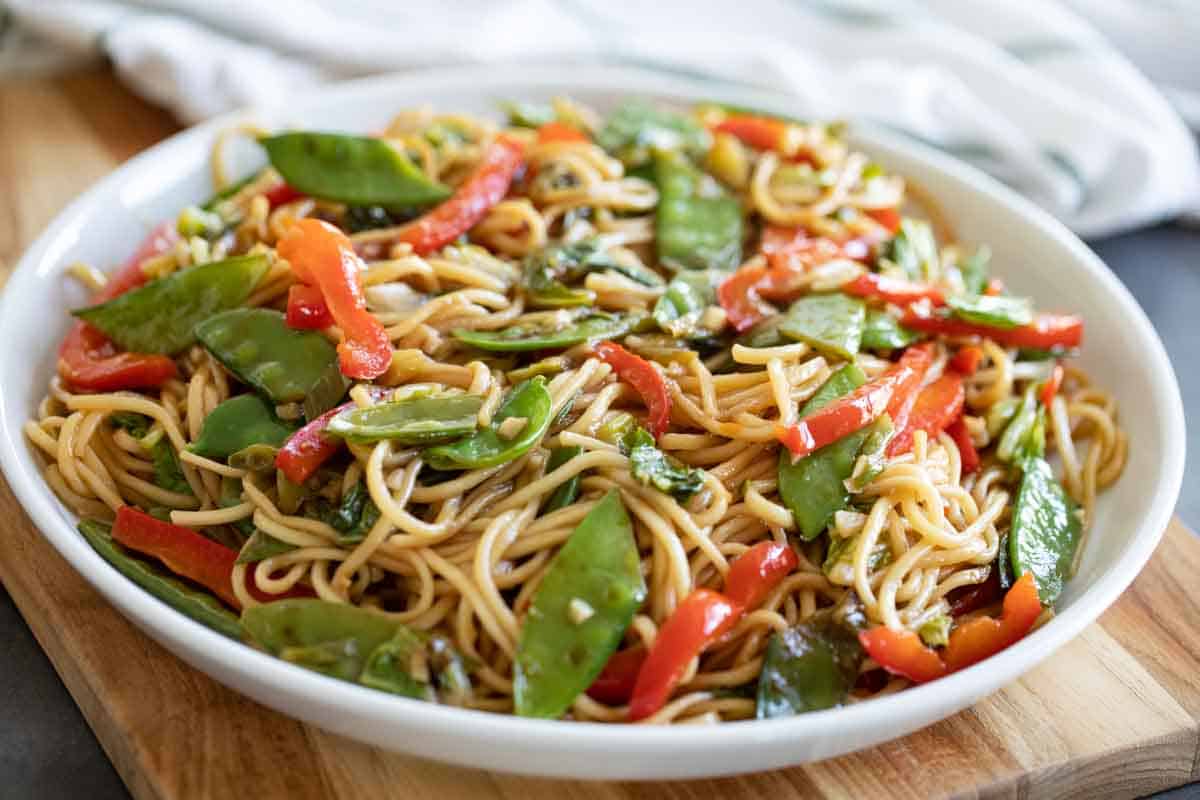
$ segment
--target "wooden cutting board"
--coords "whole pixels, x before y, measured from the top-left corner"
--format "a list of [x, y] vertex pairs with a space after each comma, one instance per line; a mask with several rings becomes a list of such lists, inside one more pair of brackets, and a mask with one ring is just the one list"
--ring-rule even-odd
[[[185, 665], [135, 629], [100, 598], [38, 534], [7, 488], [0, 481], [0, 517], [9, 521], [0, 544], [0, 577], [136, 798], [453, 798], [460, 797], [599, 800], [603, 798], [900, 797], [1133, 797], [1200, 779], [1200, 540], [1176, 519], [1142, 575], [1100, 621], [1026, 677], [965, 712], [903, 739], [853, 755], [782, 771], [708, 781], [657, 783], [589, 783], [522, 778], [462, 769], [390, 754], [329, 734], [258, 706]], [[12, 79], [0, 84], [0, 280], [32, 238], [67, 201], [120, 162], [176, 130], [168, 116], [131, 96], [104, 69], [63, 79]]]

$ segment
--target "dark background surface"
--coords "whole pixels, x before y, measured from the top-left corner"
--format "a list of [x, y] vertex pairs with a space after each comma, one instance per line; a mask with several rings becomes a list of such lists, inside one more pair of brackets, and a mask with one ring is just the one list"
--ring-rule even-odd
[[[0, 798], [83, 798], [105, 800], [130, 797], [71, 698], [7, 594], [0, 588], [0, 711]], [[1200, 339], [1200, 231], [1173, 224], [1091, 242], [1093, 249], [1110, 265], [1138, 299], [1162, 337], [1175, 366], [1189, 420], [1187, 471], [1177, 512], [1192, 529], [1200, 529], [1200, 421], [1200, 380], [1200, 374], [1188, 368], [1196, 363]], [[1156, 796], [1165, 800], [1200, 798], [1200, 783]]]

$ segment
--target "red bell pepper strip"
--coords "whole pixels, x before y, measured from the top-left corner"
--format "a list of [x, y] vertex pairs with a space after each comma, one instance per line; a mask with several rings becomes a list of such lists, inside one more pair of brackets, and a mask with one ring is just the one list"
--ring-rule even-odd
[[340, 369], [345, 376], [356, 379], [369, 380], [381, 375], [390, 365], [393, 351], [388, 335], [379, 320], [367, 310], [362, 290], [360, 272], [364, 266], [346, 235], [332, 225], [313, 218], [296, 220], [277, 247], [278, 254], [288, 261], [301, 282], [317, 288], [345, 337], [338, 347]]
[[765, 319], [777, 313], [777, 309], [759, 296], [757, 288], [769, 269], [763, 265], [748, 265], [740, 268], [720, 284], [717, 291], [718, 301], [725, 312], [727, 319], [737, 332], [743, 333]]
[[1005, 290], [1005, 284], [1000, 278], [992, 278], [987, 283], [983, 293], [987, 296], [998, 296], [1003, 294]]
[[656, 440], [667, 430], [671, 408], [671, 399], [662, 375], [652, 364], [616, 343], [605, 341], [596, 345], [594, 349], [597, 356], [613, 367], [620, 379], [629, 384], [638, 392], [647, 408], [648, 412], [646, 427]]
[[542, 144], [560, 142], [586, 142], [590, 141], [587, 135], [577, 127], [557, 121], [553, 121], [542, 125], [537, 129], [537, 143]]
[[773, 541], [763, 541], [755, 545], [733, 561], [725, 581], [725, 596], [740, 608], [749, 609], [758, 607], [783, 578], [798, 566], [798, 558], [795, 552], [789, 545]]
[[944, 676], [949, 673], [946, 665], [936, 651], [924, 645], [918, 634], [911, 630], [896, 631], [883, 625], [859, 633], [859, 640], [867, 654], [889, 672], [906, 678], [916, 683], [924, 683]]
[[965, 399], [962, 377], [954, 372], [948, 372], [920, 391], [903, 426], [899, 426], [886, 451], [889, 458], [911, 450], [914, 435], [917, 430], [924, 430], [930, 437], [934, 437], [962, 415]]
[[520, 143], [500, 136], [487, 148], [475, 170], [455, 191], [451, 197], [421, 217], [402, 227], [396, 241], [410, 244], [418, 255], [426, 255], [451, 243], [482, 220], [490, 209], [503, 199], [524, 161], [523, 147]]
[[949, 362], [949, 367], [960, 374], [967, 377], [974, 375], [978, 369], [984, 357], [983, 349], [975, 345], [966, 345], [958, 350]]
[[289, 290], [287, 303], [286, 324], [293, 329], [322, 329], [334, 325], [334, 319], [318, 287], [306, 284], [294, 284]]
[[1053, 368], [1050, 376], [1040, 389], [1039, 398], [1042, 404], [1048, 408], [1052, 403], [1061, 386], [1064, 375], [1064, 370], [1061, 364], [1056, 363]]
[[344, 443], [340, 438], [324, 435], [323, 432], [333, 417], [342, 411], [355, 406], [354, 402], [348, 402], [324, 413], [301, 428], [290, 437], [276, 455], [275, 465], [291, 482], [299, 484], [305, 482], [323, 463], [336, 454]]
[[284, 204], [288, 203], [306, 196], [301, 192], [285, 182], [281, 182], [264, 191], [263, 194], [266, 198], [271, 209], [274, 209]]
[[899, 230], [902, 219], [901, 215], [897, 209], [893, 208], [879, 208], [877, 209], [867, 209], [864, 213], [885, 228], [889, 233], [894, 234]]
[[[174, 363], [168, 356], [121, 352], [101, 331], [82, 321], [76, 321], [60, 346], [58, 369], [61, 376], [73, 389], [97, 392], [150, 388], [156, 388], [178, 374]], [[149, 277], [142, 269], [143, 262], [172, 248], [180, 238], [174, 221], [166, 221], [154, 228], [129, 259], [109, 277], [105, 286], [96, 293], [93, 299], [95, 303], [105, 302], [146, 283]]]
[[692, 658], [700, 654], [705, 647], [731, 628], [740, 616], [741, 610], [721, 593], [706, 589], [697, 589], [687, 596], [660, 628], [655, 641], [638, 675], [630, 702], [629, 719], [636, 721], [649, 716], [661, 709], [678, 683]]
[[945, 429], [954, 441], [960, 454], [961, 471], [963, 475], [971, 474], [980, 467], [980, 457], [967, 429], [962, 415]]
[[127, 548], [160, 560], [174, 573], [204, 586], [233, 608], [240, 610], [241, 606], [233, 591], [231, 575], [237, 558], [237, 552], [190, 529], [159, 520], [131, 506], [123, 506], [118, 509], [112, 531], [113, 539]]
[[989, 338], [1004, 347], [1023, 347], [1047, 350], [1058, 348], [1076, 348], [1082, 343], [1083, 322], [1080, 317], [1073, 315], [1039, 314], [1028, 325], [1007, 329], [978, 324], [909, 307], [902, 320], [902, 324], [915, 330], [934, 335], [955, 336], [977, 336]]
[[794, 155], [799, 141], [791, 132], [792, 126], [782, 120], [745, 114], [730, 114], [725, 116], [709, 128], [715, 133], [725, 133], [730, 134], [749, 146], [758, 150], [770, 150], [785, 155]]
[[899, 305], [905, 305], [922, 300], [927, 300], [934, 306], [946, 305], [943, 291], [932, 285], [910, 281], [905, 279], [885, 276], [874, 273], [864, 273], [857, 278], [843, 285], [842, 290], [849, 294], [865, 298], [878, 299]]
[[646, 659], [648, 652], [645, 647], [637, 646], [619, 651], [613, 654], [603, 669], [586, 692], [593, 700], [611, 705], [618, 705], [628, 703], [633, 693], [639, 672]]
[[904, 424], [922, 378], [932, 359], [932, 350], [929, 345], [917, 345], [907, 349], [897, 364], [883, 374], [861, 386], [853, 392], [829, 404], [791, 426], [777, 426], [776, 436], [792, 453], [794, 458], [800, 458], [867, 426], [886, 411], [892, 416], [894, 425], [900, 427]]
[[955, 628], [950, 635], [944, 654], [946, 665], [952, 671], [963, 669], [1001, 651], [1022, 638], [1029, 632], [1042, 612], [1042, 607], [1033, 573], [1027, 571], [1013, 585], [1005, 595], [1000, 619], [980, 617]]

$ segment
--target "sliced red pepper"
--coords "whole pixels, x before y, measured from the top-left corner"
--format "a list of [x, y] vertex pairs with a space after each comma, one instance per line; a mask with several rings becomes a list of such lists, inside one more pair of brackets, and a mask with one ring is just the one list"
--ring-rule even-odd
[[978, 369], [984, 357], [983, 349], [975, 345], [966, 345], [958, 350], [949, 362], [949, 367], [960, 374], [968, 377], [974, 375]]
[[750, 329], [763, 320], [777, 313], [777, 309], [759, 296], [757, 288], [769, 269], [764, 265], [748, 265], [740, 268], [720, 284], [717, 291], [718, 300], [729, 322], [737, 332], [742, 333]]
[[894, 234], [899, 230], [902, 220], [902, 216], [896, 208], [880, 208], [876, 209], [867, 209], [864, 213], [885, 228], [889, 233]]
[[385, 372], [391, 362], [393, 350], [386, 331], [378, 319], [367, 310], [362, 290], [360, 273], [364, 266], [347, 236], [331, 224], [312, 218], [296, 220], [277, 247], [278, 254], [288, 261], [301, 282], [316, 286], [345, 337], [338, 346], [339, 364], [343, 374], [353, 379], [371, 380]]
[[861, 386], [853, 392], [829, 404], [791, 426], [778, 426], [776, 430], [777, 437], [792, 453], [795, 458], [800, 458], [867, 426], [886, 411], [890, 414], [897, 427], [903, 425], [924, 373], [932, 359], [932, 351], [929, 345], [917, 345], [907, 349], [897, 364], [882, 375]]
[[[72, 326], [59, 349], [58, 371], [65, 381], [76, 390], [99, 392], [135, 389], [157, 388], [178, 374], [174, 363], [168, 356], [122, 352], [99, 329], [78, 320]], [[146, 283], [149, 277], [142, 269], [143, 262], [172, 248], [180, 239], [174, 222], [168, 221], [156, 226], [125, 263], [108, 277], [106, 285], [96, 293], [93, 299], [95, 303], [105, 302]]]
[[962, 415], [965, 399], [962, 377], [955, 372], [948, 372], [920, 391], [902, 428], [898, 426], [886, 452], [889, 457], [907, 452], [911, 449], [915, 432], [921, 429], [933, 438]]
[[967, 429], [964, 419], [960, 416], [945, 429], [954, 441], [960, 454], [961, 470], [963, 475], [971, 474], [980, 467], [980, 457]]
[[299, 484], [304, 482], [326, 461], [339, 451], [343, 444], [342, 439], [322, 434], [330, 420], [340, 412], [354, 406], [354, 402], [349, 402], [324, 413], [295, 432], [285, 443], [276, 456], [275, 465], [291, 482]]
[[590, 141], [587, 135], [578, 128], [562, 122], [554, 121], [541, 125], [537, 130], [537, 143], [542, 144], [560, 142], [586, 142]]
[[588, 696], [597, 701], [611, 705], [627, 704], [632, 696], [639, 672], [646, 659], [648, 652], [645, 647], [637, 646], [618, 651], [612, 655], [602, 671], [587, 690]]
[[922, 300], [927, 300], [934, 306], [946, 305], [943, 291], [932, 285], [910, 281], [905, 279], [885, 276], [875, 273], [864, 273], [857, 278], [843, 285], [842, 291], [860, 297], [878, 299], [899, 305], [905, 305]]
[[1033, 573], [1028, 571], [1019, 578], [1004, 596], [1001, 618], [980, 617], [955, 628], [950, 635], [944, 654], [946, 666], [952, 671], [963, 669], [1001, 651], [1024, 637], [1031, 629], [1042, 612], [1042, 607]]
[[285, 182], [281, 182], [264, 191], [263, 194], [272, 210], [280, 206], [306, 196], [301, 192]]
[[721, 593], [705, 589], [697, 589], [687, 596], [660, 628], [655, 641], [638, 675], [630, 702], [629, 718], [635, 721], [648, 717], [662, 708], [682, 677], [690, 661], [735, 624], [742, 610]]
[[1041, 388], [1039, 398], [1042, 404], [1048, 408], [1052, 404], [1053, 400], [1060, 388], [1064, 375], [1064, 370], [1061, 364], [1056, 363], [1051, 372], [1050, 376]]
[[418, 255], [426, 255], [451, 243], [483, 219], [489, 210], [504, 198], [524, 161], [523, 146], [514, 140], [501, 137], [495, 140], [484, 153], [473, 173], [457, 188], [451, 197], [424, 215], [403, 227], [396, 240], [410, 244]]
[[1005, 284], [1000, 278], [992, 278], [987, 283], [983, 293], [987, 296], [997, 296], [1002, 295], [1005, 291]]
[[613, 367], [619, 378], [633, 387], [641, 397], [648, 410], [646, 427], [656, 440], [665, 432], [669, 424], [671, 401], [663, 376], [652, 364], [616, 343], [605, 341], [596, 345], [594, 351], [597, 356]]
[[923, 683], [945, 676], [948, 672], [946, 665], [936, 651], [924, 645], [918, 634], [911, 630], [896, 631], [883, 625], [859, 633], [859, 640], [867, 654], [889, 672], [906, 678], [916, 683]]
[[935, 335], [956, 336], [977, 336], [988, 338], [1005, 347], [1022, 347], [1047, 350], [1079, 347], [1082, 341], [1083, 322], [1080, 317], [1073, 315], [1039, 314], [1029, 325], [1008, 329], [978, 324], [909, 307], [902, 320], [903, 324], [915, 330]]
[[787, 544], [773, 541], [764, 541], [758, 543], [734, 560], [726, 577], [724, 594], [736, 605], [747, 610], [758, 607], [783, 578], [798, 566], [798, 558], [794, 550]]
[[334, 325], [334, 319], [318, 287], [307, 284], [298, 283], [289, 288], [286, 318], [286, 324], [293, 329], [322, 329]]
[[709, 128], [715, 133], [728, 133], [754, 149], [775, 151], [784, 155], [794, 155], [797, 142], [788, 140], [793, 138], [790, 133], [791, 126], [786, 122], [773, 118], [742, 114], [728, 114]]
[[190, 529], [159, 520], [131, 506], [123, 506], [118, 509], [112, 531], [113, 539], [125, 547], [160, 560], [174, 573], [204, 586], [233, 608], [240, 610], [241, 606], [233, 592], [232, 571], [237, 559], [237, 552]]

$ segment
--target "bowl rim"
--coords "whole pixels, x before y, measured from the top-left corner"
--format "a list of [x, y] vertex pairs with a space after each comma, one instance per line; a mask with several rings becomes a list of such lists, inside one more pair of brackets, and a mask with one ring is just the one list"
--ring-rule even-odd
[[[391, 696], [314, 673], [222, 636], [152, 597], [109, 566], [62, 518], [61, 506], [41, 477], [22, 432], [23, 421], [0, 412], [0, 464], [10, 487], [39, 531], [77, 571], [128, 619], [176, 652], [198, 653], [248, 684], [270, 684], [351, 717], [385, 718], [457, 738], [469, 727], [471, 738], [519, 739], [546, 752], [670, 745], [672, 755], [699, 755], [713, 747], [742, 748], [782, 737], [801, 738], [837, 731], [865, 731], [887, 725], [890, 717], [913, 718], [921, 705], [939, 705], [936, 695], [975, 699], [1017, 679], [1096, 620], [1132, 582], [1152, 554], [1171, 519], [1183, 479], [1185, 424], [1182, 400], [1174, 372], [1163, 345], [1144, 311], [1117, 277], [1065, 226], [1028, 200], [974, 168], [919, 143], [872, 125], [854, 122], [855, 138], [908, 156], [957, 183], [967, 192], [988, 195], [1020, 216], [1023, 223], [1056, 240], [1094, 280], [1123, 307], [1131, 333], [1146, 344], [1156, 403], [1146, 411], [1157, 415], [1163, 432], [1162, 477], [1145, 503], [1146, 515], [1109, 568], [1062, 613], [1015, 645], [977, 665], [936, 682], [866, 702], [781, 719], [735, 721], [716, 726], [638, 726], [532, 719], [451, 707]], [[796, 101], [784, 94], [685, 74], [670, 74], [626, 67], [577, 67], [555, 70], [540, 66], [435, 68], [367, 78], [319, 88], [303, 101], [232, 112], [180, 132], [130, 159], [70, 202], [25, 251], [12, 272], [0, 302], [0, 341], [5, 339], [26, 290], [61, 265], [65, 249], [77, 239], [83, 223], [95, 214], [94, 199], [171, 155], [191, 160], [217, 130], [253, 117], [278, 118], [283, 108], [300, 109], [352, 102], [421, 90], [434, 97], [439, 90], [528, 91], [534, 88], [653, 95], [682, 99], [729, 97], [749, 106], [784, 110]], [[0, 349], [0, 396], [7, 395], [4, 364], [16, 355]]]

